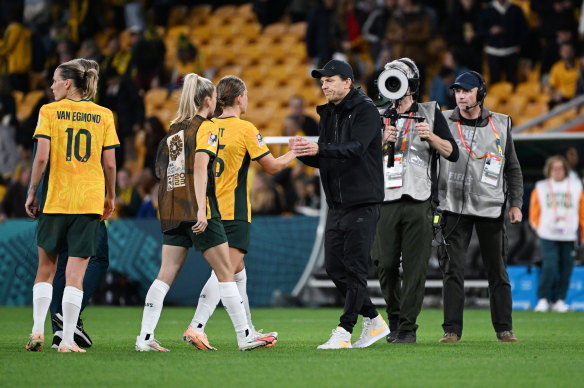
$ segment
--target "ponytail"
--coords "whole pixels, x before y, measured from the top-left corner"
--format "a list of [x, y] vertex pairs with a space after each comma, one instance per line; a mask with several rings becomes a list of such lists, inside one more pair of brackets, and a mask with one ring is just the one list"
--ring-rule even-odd
[[214, 86], [212, 82], [205, 78], [199, 76], [193, 73], [189, 73], [184, 79], [183, 88], [176, 117], [173, 119], [172, 123], [177, 123], [194, 118], [198, 113], [206, 97], [213, 97]]

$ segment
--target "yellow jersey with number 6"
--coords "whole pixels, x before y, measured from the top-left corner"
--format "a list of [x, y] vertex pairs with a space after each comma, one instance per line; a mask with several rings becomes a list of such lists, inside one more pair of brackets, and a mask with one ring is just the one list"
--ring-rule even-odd
[[34, 139], [43, 138], [49, 139], [51, 143], [50, 158], [41, 187], [40, 211], [44, 213], [61, 214], [103, 214], [105, 190], [105, 180], [102, 165], [102, 150], [120, 146], [115, 128], [113, 115], [111, 111], [88, 100], [76, 101], [64, 98], [63, 100], [42, 106], [39, 115], [37, 127], [34, 134]]
[[247, 183], [247, 178], [249, 166], [252, 160], [258, 160], [270, 153], [270, 151], [256, 127], [250, 122], [234, 117], [228, 118], [218, 118], [214, 119], [219, 131], [219, 148], [216, 167], [216, 193], [222, 220], [237, 220], [251, 222], [250, 188]]

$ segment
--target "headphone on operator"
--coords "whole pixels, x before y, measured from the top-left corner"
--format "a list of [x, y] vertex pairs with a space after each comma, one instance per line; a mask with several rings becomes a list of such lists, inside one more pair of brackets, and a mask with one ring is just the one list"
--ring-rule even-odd
[[420, 82], [419, 77], [419, 71], [415, 65], [411, 60], [401, 58], [401, 59], [396, 60], [404, 64], [413, 72], [414, 76], [413, 78], [408, 78], [408, 84], [411, 93], [415, 101], [417, 99]]
[[487, 94], [487, 90], [486, 83], [482, 75], [479, 73], [475, 71], [469, 70], [462, 74], [466, 73], [471, 74], [477, 78], [479, 82], [479, 85], [477, 89], [477, 102], [481, 104], [482, 105]]

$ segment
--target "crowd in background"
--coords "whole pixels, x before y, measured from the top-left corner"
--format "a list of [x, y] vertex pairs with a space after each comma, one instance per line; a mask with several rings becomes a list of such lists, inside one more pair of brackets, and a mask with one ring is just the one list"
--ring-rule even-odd
[[[174, 68], [165, 68], [164, 60], [167, 48], [157, 26], [167, 26], [172, 6], [204, 4], [200, 1], [154, 0], [16, 0], [1, 2], [0, 9], [0, 139], [0, 219], [24, 216], [24, 200], [33, 151], [32, 138], [40, 107], [52, 100], [50, 85], [55, 66], [76, 57], [93, 59], [100, 63], [100, 80], [96, 102], [112, 110], [117, 118], [117, 130], [122, 146], [116, 154], [119, 171], [117, 217], [156, 217], [158, 185], [154, 169], [157, 145], [168, 127], [157, 118], [145, 116], [144, 95], [150, 88], [165, 87], [171, 91], [179, 88], [184, 75], [191, 72], [208, 76], [214, 72], [207, 64], [204, 53], [185, 37], [179, 40]], [[564, 102], [583, 92], [582, 67], [584, 63], [582, 48], [584, 21], [580, 16], [581, 2], [576, 0], [516, 0], [512, 1], [460, 0], [254, 0], [252, 5], [258, 21], [264, 27], [277, 21], [306, 22], [307, 70], [321, 66], [333, 57], [347, 60], [353, 65], [357, 82], [365, 86], [370, 96], [376, 98], [375, 81], [386, 63], [393, 58], [411, 57], [419, 67], [423, 81], [421, 95], [439, 102], [443, 108], [452, 108], [455, 102], [448, 88], [456, 76], [467, 70], [483, 72], [490, 83], [506, 80], [516, 85], [533, 69], [539, 69], [540, 81], [550, 95], [550, 106]], [[320, 186], [314, 172], [299, 163], [272, 178], [261, 173], [251, 174], [253, 214], [313, 213], [320, 205]], [[317, 135], [317, 122], [305, 113], [302, 97], [290, 95], [290, 113], [281, 124], [283, 135]], [[44, 93], [29, 116], [18, 119], [13, 91], [27, 92], [40, 89]], [[139, 135], [144, 141], [146, 151], [143, 172], [132, 173], [126, 163], [135, 156], [134, 141]], [[242, 1], [213, 1], [213, 7], [246, 3]], [[105, 38], [105, 49], [101, 50], [97, 40]]]

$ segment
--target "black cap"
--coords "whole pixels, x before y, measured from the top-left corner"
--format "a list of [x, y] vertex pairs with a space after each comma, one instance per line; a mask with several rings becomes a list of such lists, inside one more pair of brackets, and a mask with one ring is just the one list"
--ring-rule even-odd
[[320, 78], [323, 76], [331, 77], [329, 76], [339, 75], [354, 80], [354, 77], [352, 67], [346, 62], [339, 60], [332, 60], [327, 62], [323, 69], [316, 69], [311, 72], [312, 78]]

